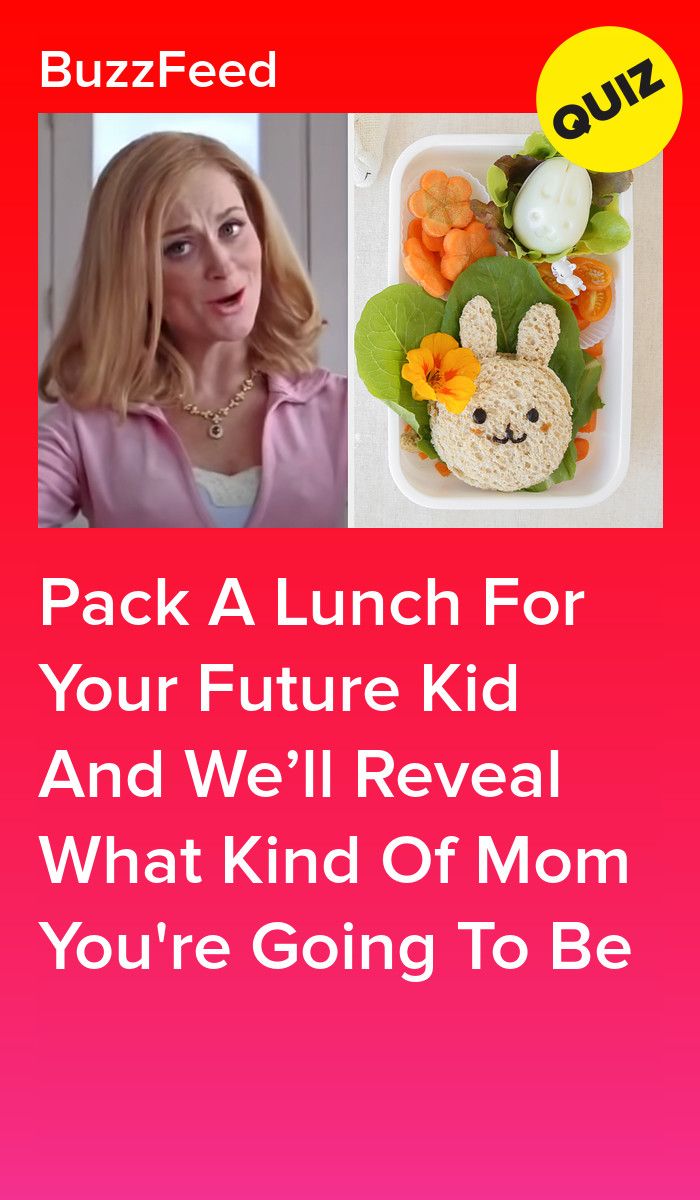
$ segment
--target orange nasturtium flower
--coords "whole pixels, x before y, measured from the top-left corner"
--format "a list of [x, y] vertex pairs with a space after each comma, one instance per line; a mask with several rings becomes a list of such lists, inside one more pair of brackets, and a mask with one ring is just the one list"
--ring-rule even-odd
[[419, 349], [408, 350], [406, 363], [402, 369], [402, 377], [413, 385], [413, 399], [442, 403], [452, 413], [460, 415], [476, 390], [476, 380], [480, 370], [480, 364], [471, 350], [461, 347], [454, 337], [443, 333], [435, 333], [423, 338]]

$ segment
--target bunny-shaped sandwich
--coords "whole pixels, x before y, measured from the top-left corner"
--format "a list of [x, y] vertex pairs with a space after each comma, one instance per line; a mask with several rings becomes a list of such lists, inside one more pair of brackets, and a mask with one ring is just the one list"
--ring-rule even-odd
[[560, 337], [560, 322], [554, 306], [543, 303], [533, 304], [519, 322], [516, 354], [497, 353], [497, 327], [490, 304], [484, 296], [476, 296], [465, 305], [460, 320], [460, 345], [473, 351], [481, 365], [476, 391], [465, 409], [457, 416], [440, 403], [430, 405], [431, 438], [437, 452], [454, 474], [474, 487], [509, 492], [538, 484], [560, 465], [572, 437], [572, 403], [567, 389], [548, 364]]

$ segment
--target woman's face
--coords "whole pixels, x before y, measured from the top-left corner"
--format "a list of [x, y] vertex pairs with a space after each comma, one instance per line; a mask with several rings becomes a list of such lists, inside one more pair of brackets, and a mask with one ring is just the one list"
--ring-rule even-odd
[[261, 294], [261, 245], [236, 183], [228, 173], [217, 165], [194, 168], [186, 178], [174, 203], [166, 214], [162, 243], [163, 265], [163, 319], [174, 342], [185, 354], [190, 347], [200, 349], [217, 342], [237, 342], [247, 338], [254, 326]]

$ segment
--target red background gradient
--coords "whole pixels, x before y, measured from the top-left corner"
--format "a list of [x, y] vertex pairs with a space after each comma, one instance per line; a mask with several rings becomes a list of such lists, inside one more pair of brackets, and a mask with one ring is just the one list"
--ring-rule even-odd
[[[4, 735], [3, 964], [8, 996], [3, 1028], [8, 1197], [86, 1200], [122, 1197], [483, 1197], [545, 1200], [696, 1195], [693, 1168], [697, 964], [692, 926], [697, 825], [697, 514], [694, 235], [689, 228], [697, 180], [694, 49], [680, 25], [637, 4], [617, 6], [613, 18], [658, 39], [676, 62], [687, 92], [684, 118], [665, 159], [665, 528], [660, 530], [258, 532], [246, 537], [210, 531], [39, 532], [35, 527], [36, 111], [155, 107], [163, 110], [267, 105], [273, 110], [532, 110], [538, 73], [551, 49], [572, 33], [612, 14], [578, 9], [574, 18], [436, 12], [417, 6], [396, 18], [377, 10], [235, 13], [170, 6], [166, 17], [141, 10], [128, 33], [127, 11], [35, 12], [5, 62], [2, 321], [5, 334], [5, 457], [2, 726]], [[173, 46], [214, 61], [277, 50], [279, 84], [274, 92], [170, 89], [167, 93], [39, 91], [39, 49], [61, 47], [80, 57], [145, 58]], [[352, 770], [356, 747], [386, 747], [398, 760], [519, 762], [561, 752], [561, 800], [389, 799], [356, 800]], [[196, 713], [196, 669], [201, 661], [234, 662], [238, 673], [389, 674], [402, 686], [396, 713], [240, 715], [224, 696], [210, 716]], [[253, 930], [275, 919], [340, 938], [345, 920], [358, 932], [435, 933], [436, 971], [424, 984], [404, 982], [399, 971], [265, 970], [249, 951]], [[276, 629], [273, 598], [278, 574], [301, 596], [312, 588], [423, 589], [429, 574], [462, 597], [460, 628]], [[105, 934], [152, 932], [160, 919], [173, 931], [224, 934], [232, 947], [229, 969], [168, 971], [156, 948], [151, 971], [55, 969], [39, 920]], [[333, 746], [337, 784], [331, 800], [306, 800], [294, 783], [276, 800], [192, 798], [181, 748], [250, 748], [251, 758], [279, 760], [288, 748]], [[194, 839], [204, 849], [202, 885], [50, 884], [36, 839], [100, 833], [141, 851]], [[476, 884], [474, 844], [480, 833], [504, 843], [527, 833], [534, 849], [621, 846], [630, 856], [630, 884]], [[360, 839], [359, 885], [222, 885], [215, 856], [225, 833], [276, 835], [280, 845], [325, 850]], [[72, 576], [83, 590], [152, 588], [158, 575], [189, 591], [190, 628], [90, 628], [68, 614], [41, 628], [41, 576]], [[178, 674], [182, 683], [167, 714], [55, 713], [39, 661], [59, 670], [80, 661], [94, 674]], [[166, 782], [162, 800], [36, 798], [56, 747], [70, 747], [76, 761], [133, 762], [162, 747]], [[420, 712], [421, 663], [475, 662], [486, 675], [519, 664], [518, 714]], [[586, 590], [575, 627], [535, 628], [514, 612], [483, 628], [483, 580], [488, 576], [518, 576], [523, 589]], [[378, 866], [381, 847], [401, 833], [435, 844], [448, 833], [462, 838], [450, 885], [391, 883]], [[596, 938], [617, 931], [632, 943], [629, 968], [552, 972], [549, 933], [552, 920], [584, 920]], [[488, 919], [528, 940], [531, 955], [522, 970], [470, 969], [467, 939], [456, 922]], [[253, 630], [232, 622], [208, 630], [207, 615], [226, 575], [239, 576], [258, 622]], [[458, 26], [465, 36], [460, 62], [440, 49]]]

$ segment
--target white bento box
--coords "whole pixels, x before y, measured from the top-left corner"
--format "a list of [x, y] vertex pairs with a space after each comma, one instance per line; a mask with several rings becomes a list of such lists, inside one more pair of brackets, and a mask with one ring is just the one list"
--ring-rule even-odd
[[[428, 508], [452, 510], [535, 510], [580, 508], [601, 503], [620, 485], [628, 468], [630, 448], [632, 385], [633, 243], [624, 250], [604, 258], [614, 271], [615, 307], [613, 329], [605, 338], [602, 376], [599, 390], [605, 406], [598, 414], [597, 428], [589, 441], [589, 455], [578, 465], [575, 478], [540, 493], [505, 493], [475, 489], [453, 476], [443, 478], [431, 463], [400, 449], [401, 419], [389, 410], [389, 466], [395, 484], [413, 502]], [[428, 136], [409, 145], [396, 160], [389, 182], [389, 284], [410, 281], [402, 266], [402, 248], [411, 215], [406, 204], [411, 193], [418, 189], [421, 175], [429, 169], [442, 169], [449, 175], [467, 172], [484, 184], [488, 167], [502, 155], [522, 150], [525, 135], [456, 135]], [[632, 188], [619, 197], [620, 211], [630, 225], [634, 241]]]

